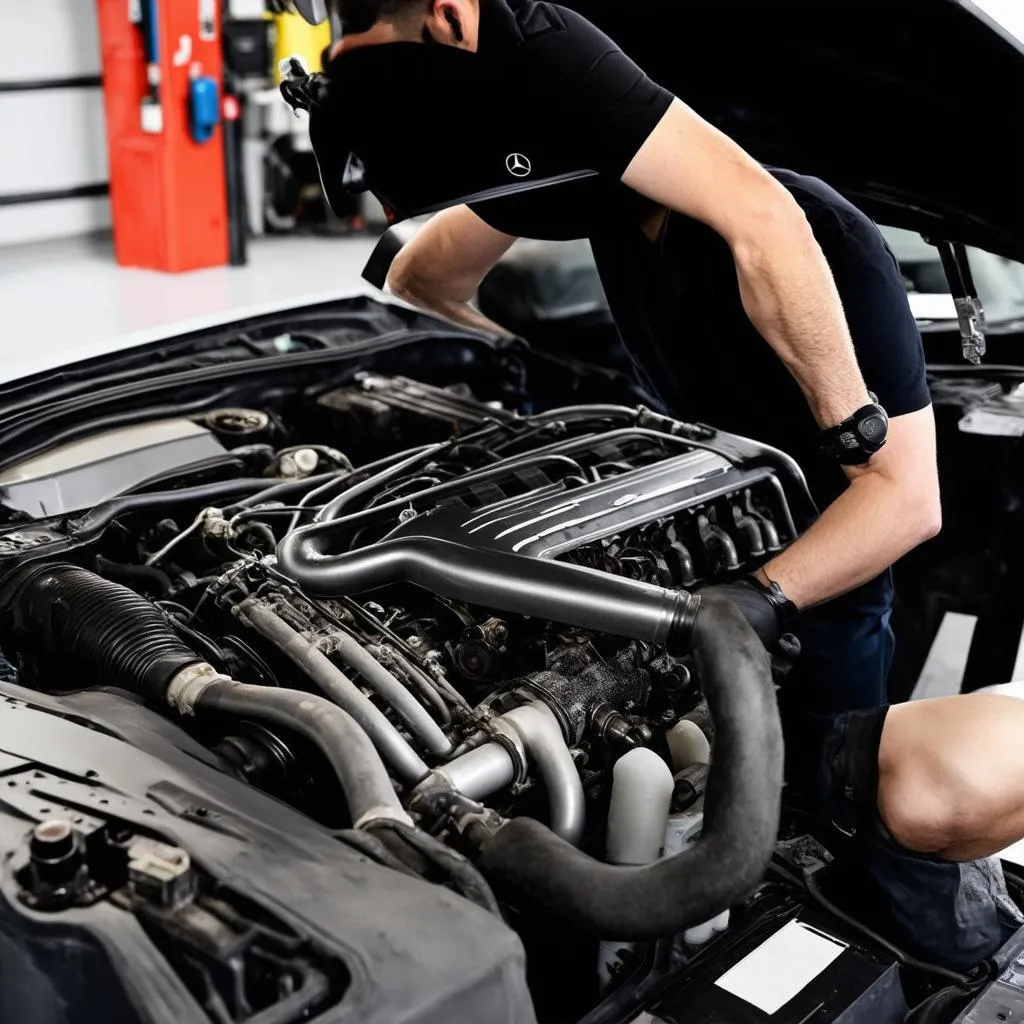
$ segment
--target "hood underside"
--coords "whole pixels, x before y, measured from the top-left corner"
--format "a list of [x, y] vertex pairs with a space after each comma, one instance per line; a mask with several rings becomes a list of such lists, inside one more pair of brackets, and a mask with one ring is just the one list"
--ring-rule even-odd
[[845, 193], [877, 220], [976, 246], [1018, 260], [1024, 260], [1024, 144], [1016, 114], [1024, 97], [1024, 47], [971, 3], [954, 0], [830, 0], [778, 0], [754, 5], [744, 0], [649, 0], [639, 5], [615, 0], [566, 0], [568, 5], [596, 23], [651, 75], [764, 162], [820, 176]]

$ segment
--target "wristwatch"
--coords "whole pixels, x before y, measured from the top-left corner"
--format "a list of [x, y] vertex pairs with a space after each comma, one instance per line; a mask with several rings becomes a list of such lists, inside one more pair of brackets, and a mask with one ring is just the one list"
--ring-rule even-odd
[[747, 577], [748, 581], [761, 595], [765, 597], [775, 610], [781, 631], [785, 632], [799, 616], [799, 609], [785, 594], [778, 582], [771, 579], [762, 565], [754, 574]]
[[821, 431], [820, 446], [823, 452], [843, 465], [863, 465], [886, 444], [889, 424], [888, 415], [873, 393], [868, 393], [872, 403], [859, 409], [851, 416], [839, 424]]

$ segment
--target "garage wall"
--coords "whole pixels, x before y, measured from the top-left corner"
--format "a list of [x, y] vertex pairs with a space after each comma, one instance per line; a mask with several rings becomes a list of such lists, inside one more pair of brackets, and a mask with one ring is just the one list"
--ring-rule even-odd
[[[4, 205], [3, 197], [32, 192], [42, 192], [106, 184], [108, 175], [102, 91], [95, 87], [9, 92], [0, 91], [0, 139], [4, 157], [0, 162], [0, 245], [72, 235], [110, 226], [109, 201], [103, 196], [18, 205]], [[93, 0], [32, 0], [28, 2], [0, 1], [0, 38], [7, 41], [0, 67], [0, 83], [100, 75], [100, 61], [97, 18]]]

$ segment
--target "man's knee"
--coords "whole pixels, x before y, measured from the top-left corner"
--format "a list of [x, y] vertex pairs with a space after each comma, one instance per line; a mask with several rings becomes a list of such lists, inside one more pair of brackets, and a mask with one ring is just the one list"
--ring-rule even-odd
[[878, 797], [878, 811], [882, 822], [893, 839], [906, 850], [921, 854], [937, 854], [957, 841], [956, 836], [959, 830], [955, 811], [924, 773], [901, 764], [899, 771], [880, 774]]
[[883, 823], [896, 841], [912, 852], [941, 855], [950, 850], [1000, 836], [1008, 824], [1007, 787], [1011, 781], [997, 767], [1004, 753], [999, 730], [992, 727], [991, 709], [974, 707], [967, 698], [952, 698], [960, 704], [938, 701], [900, 705], [889, 710], [879, 748], [878, 810]]

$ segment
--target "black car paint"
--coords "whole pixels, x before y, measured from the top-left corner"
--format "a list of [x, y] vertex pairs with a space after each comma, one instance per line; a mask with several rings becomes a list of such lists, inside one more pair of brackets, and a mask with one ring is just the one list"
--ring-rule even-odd
[[755, 5], [739, 0], [645, 0], [627, 5], [612, 0], [568, 0], [570, 5], [597, 23], [654, 78], [765, 163], [817, 175], [836, 187], [876, 220], [976, 246], [1013, 259], [1024, 260], [1024, 148], [1017, 144], [1007, 112], [1024, 92], [1024, 46], [971, 4], [953, 0], [836, 0], [825, 7], [814, 0], [776, 0]]

